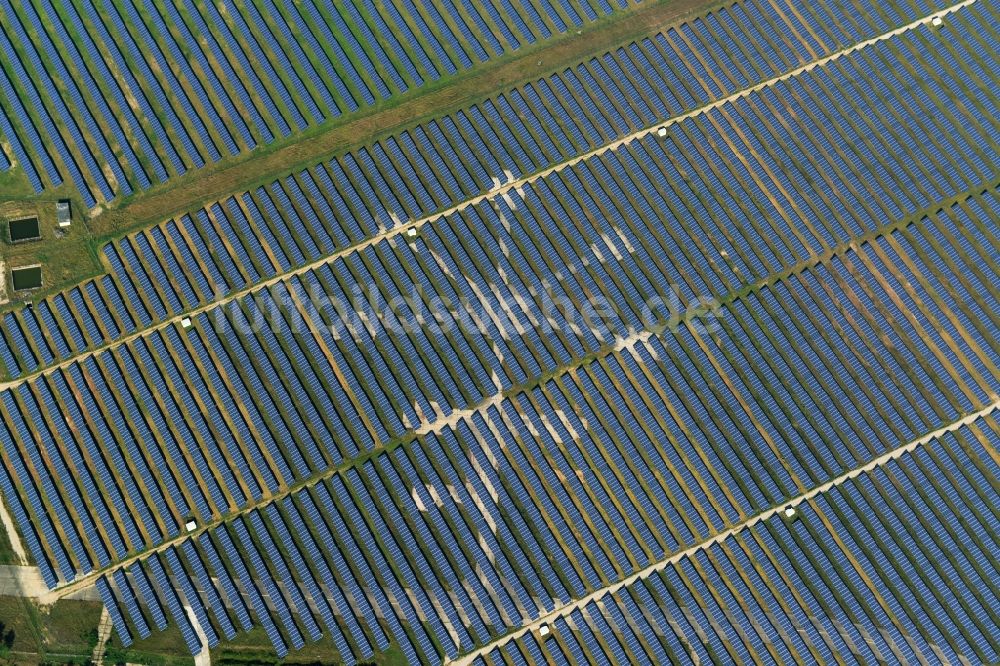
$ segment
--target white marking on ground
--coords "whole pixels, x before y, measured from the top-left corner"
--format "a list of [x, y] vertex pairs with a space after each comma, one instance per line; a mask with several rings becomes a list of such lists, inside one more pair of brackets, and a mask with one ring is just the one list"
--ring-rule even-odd
[[41, 575], [39, 568], [34, 566], [0, 565], [0, 596], [35, 598], [40, 598], [48, 593], [48, 589]]

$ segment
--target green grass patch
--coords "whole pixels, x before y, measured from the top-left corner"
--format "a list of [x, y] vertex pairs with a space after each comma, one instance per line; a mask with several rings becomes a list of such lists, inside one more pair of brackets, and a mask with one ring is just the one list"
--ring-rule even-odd
[[[13, 294], [9, 282], [6, 296], [11, 300], [6, 304], [0, 302], [0, 308], [18, 307], [26, 299], [36, 301], [47, 295], [77, 284], [88, 277], [100, 274], [105, 271], [98, 258], [98, 247], [94, 242], [86, 221], [76, 214], [70, 227], [59, 228], [56, 216], [56, 195], [52, 199], [38, 200], [13, 199], [0, 203], [0, 232], [4, 242], [0, 243], [0, 259], [7, 269], [39, 265], [45, 281], [42, 286], [29, 294]], [[15, 222], [30, 218], [36, 219], [41, 240], [29, 242], [10, 242], [15, 236]], [[81, 211], [79, 202], [74, 200], [71, 204], [72, 211]]]
[[20, 563], [12, 548], [10, 538], [5, 529], [0, 528], [0, 565], [7, 564], [12, 564], [16, 565]]
[[57, 664], [88, 664], [97, 640], [97, 630], [102, 607], [99, 602], [68, 600], [61, 600], [50, 607], [42, 608], [29, 599], [17, 597], [0, 597], [0, 663], [16, 665]]
[[[307, 643], [301, 650], [293, 651], [283, 659], [279, 659], [263, 629], [258, 627], [249, 632], [241, 634], [232, 641], [221, 644], [211, 651], [211, 659], [213, 666], [240, 666], [287, 665], [292, 666], [331, 665], [343, 663], [331, 639], [326, 634], [316, 643]], [[366, 663], [390, 666], [401, 665], [406, 663], [402, 653], [394, 643], [385, 652], [377, 653], [371, 661]]]
[[105, 664], [137, 663], [149, 666], [193, 666], [194, 660], [188, 651], [184, 640], [176, 624], [172, 622], [165, 631], [153, 631], [149, 637], [136, 641], [129, 647], [124, 647], [117, 633], [113, 633], [106, 647]]

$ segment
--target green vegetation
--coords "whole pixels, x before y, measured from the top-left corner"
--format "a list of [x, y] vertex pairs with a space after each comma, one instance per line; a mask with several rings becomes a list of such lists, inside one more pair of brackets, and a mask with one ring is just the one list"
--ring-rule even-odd
[[[9, 537], [5, 529], [0, 528], [0, 565], [7, 564], [20, 564], [20, 563], [12, 548]], [[0, 618], [2, 618], [2, 613], [0, 613]]]
[[[6, 289], [0, 289], [0, 296], [5, 292], [11, 307], [16, 307], [26, 298], [34, 300], [76, 284], [88, 277], [102, 273], [104, 269], [98, 259], [97, 245], [93, 241], [86, 221], [81, 218], [77, 211], [81, 210], [77, 201], [72, 204], [75, 217], [70, 228], [59, 228], [56, 220], [55, 205], [59, 196], [42, 199], [8, 199], [0, 204], [0, 262], [4, 264], [3, 278], [6, 282]], [[44, 276], [44, 284], [41, 289], [26, 295], [11, 293], [14, 287], [8, 280], [7, 274], [12, 268], [40, 265]], [[33, 242], [12, 242], [12, 222], [26, 218], [37, 218], [40, 240]], [[0, 306], [4, 306], [4, 299], [0, 298]], [[0, 184], [0, 192], [7, 193]]]
[[194, 662], [176, 624], [171, 623], [165, 631], [155, 631], [147, 638], [135, 641], [130, 647], [124, 647], [117, 633], [113, 633], [106, 647], [105, 664], [139, 663], [149, 666], [193, 666]]
[[47, 608], [40, 608], [32, 600], [16, 597], [0, 597], [0, 664], [14, 666], [45, 664], [88, 664], [97, 640], [97, 630], [102, 608], [99, 602], [68, 600], [62, 600]]
[[[28, 198], [33, 196], [33, 190], [24, 171], [16, 166], [4, 172], [0, 172], [0, 191], [7, 197]], [[5, 148], [5, 154], [10, 155], [13, 153], [9, 149]]]
[[[338, 664], [342, 663], [330, 638], [326, 634], [318, 642], [308, 643], [300, 650], [294, 651], [283, 660], [279, 659], [262, 628], [258, 627], [248, 632], [237, 636], [233, 641], [220, 644], [211, 654], [212, 666], [248, 666], [269, 665], [310, 666], [316, 664]], [[405, 663], [403, 655], [393, 643], [384, 653], [378, 653], [370, 663], [389, 666]]]

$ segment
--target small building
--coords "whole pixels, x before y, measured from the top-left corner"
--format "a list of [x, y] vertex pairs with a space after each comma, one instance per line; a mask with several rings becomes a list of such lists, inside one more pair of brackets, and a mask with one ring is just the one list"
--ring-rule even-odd
[[26, 217], [21, 219], [10, 220], [8, 223], [8, 235], [11, 243], [18, 243], [41, 239], [40, 225], [37, 217]]
[[785, 522], [791, 523], [796, 521], [800, 518], [799, 513], [794, 506], [789, 505], [784, 508], [781, 513]]
[[70, 200], [59, 200], [56, 204], [56, 214], [58, 227], [63, 228], [71, 226], [71, 217]]

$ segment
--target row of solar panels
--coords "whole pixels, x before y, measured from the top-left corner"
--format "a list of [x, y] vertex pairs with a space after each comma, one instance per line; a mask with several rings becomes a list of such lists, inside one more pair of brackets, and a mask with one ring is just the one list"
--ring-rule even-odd
[[1000, 581], [994, 554], [998, 546], [997, 466], [993, 456], [1000, 439], [995, 415], [943, 437], [798, 506], [793, 521], [778, 515], [703, 549], [583, 606], [474, 660], [474, 664], [701, 663], [994, 663], [1000, 650], [1000, 608], [995, 591]]
[[58, 7], [49, 0], [38, 4], [5, 2], [0, 7], [6, 19], [0, 46], [6, 56], [0, 86], [8, 106], [0, 127], [35, 191], [60, 184], [67, 174], [89, 207], [149, 187], [152, 183], [274, 140], [364, 105], [457, 72], [536, 39], [567, 31], [627, 6], [627, 1], [560, 2], [558, 7], [549, 0], [505, 0], [498, 4], [443, 1], [434, 3], [351, 1], [336, 6], [308, 1], [294, 7], [271, 1], [241, 4], [222, 11], [213, 3], [140, 1], [67, 3]]
[[[565, 133], [540, 100], [539, 90], [560, 118], [587, 119], [569, 89], [580, 91], [591, 70], [582, 67], [508, 95], [528, 119], [543, 118], [546, 129], [532, 132], [515, 116], [507, 96], [434, 123], [270, 185], [106, 247], [113, 273], [68, 293], [55, 297], [31, 310], [5, 316], [3, 343], [13, 352], [2, 359], [14, 376], [118, 336], [359, 241], [403, 220], [420, 217], [494, 187], [490, 173], [524, 175], [685, 107], [653, 103], [630, 126], [607, 95], [595, 93], [582, 108], [604, 109], [619, 121], [601, 133], [589, 119]], [[995, 103], [981, 86], [961, 84], [964, 69], [947, 69], [947, 49], [931, 57], [936, 39], [925, 33], [911, 41], [858, 54], [713, 111], [706, 120], [685, 121], [667, 143], [667, 154], [678, 155], [666, 170], [671, 177], [697, 177], [715, 196], [704, 202], [698, 191], [671, 193], [669, 203], [679, 216], [684, 205], [705, 217], [721, 218], [727, 235], [714, 244], [727, 254], [720, 278], [729, 286], [768, 274], [777, 254], [805, 256], [806, 245], [830, 244], [929, 204], [947, 190], [962, 189], [989, 177], [992, 156], [984, 152]], [[643, 71], [660, 91], [679, 87], [655, 85], [658, 68], [670, 59], [649, 40], [589, 65], [610, 88], [621, 93], [612, 81], [624, 67], [638, 81]], [[812, 235], [790, 235], [787, 248], [773, 243], [753, 219], [757, 217], [817, 216], [822, 220]], [[901, 61], [912, 47], [947, 79], [918, 82]], [[879, 100], [858, 128], [852, 101], [843, 96]], [[907, 104], [893, 108], [877, 89], [889, 85]], [[787, 123], [798, 116], [808, 125], [808, 135], [792, 137]], [[898, 159], [917, 150], [924, 165], [915, 173]], [[779, 212], [763, 190], [775, 186], [787, 194]], [[750, 171], [741, 161], [738, 146], [742, 143], [757, 159]], [[858, 150], [874, 141], [885, 165]], [[970, 95], [970, 103], [960, 107], [949, 101], [957, 94]], [[977, 13], [956, 15], [955, 22], [976, 20]], [[590, 138], [573, 142], [568, 138], [582, 131]], [[910, 132], [893, 130], [901, 121], [910, 124]], [[642, 100], [637, 83], [628, 98]], [[858, 73], [889, 70], [882, 78]], [[847, 94], [838, 89], [854, 80]], [[825, 128], [836, 121], [836, 134]]]
[[[573, 540], [561, 514], [511, 479], [505, 451], [489, 441], [489, 433], [527, 416], [514, 411], [472, 424], [457, 433], [422, 439], [209, 532], [114, 576], [100, 585], [122, 640], [145, 636], [170, 613], [194, 653], [202, 647], [174, 595], [181, 593], [211, 645], [253, 625], [262, 625], [280, 655], [328, 632], [343, 661], [363, 660], [394, 642], [411, 663], [429, 663], [489, 642], [574, 598], [615, 581], [646, 563], [635, 533], [631, 560], [622, 550], [617, 570], [603, 551], [620, 548], [615, 538], [589, 543], [569, 557], [609, 568], [583, 588], [570, 567], [559, 539]], [[1000, 471], [990, 453], [1000, 442], [995, 416], [935, 440], [799, 505], [790, 521], [783, 513], [684, 557], [547, 625], [547, 634], [533, 632], [494, 653], [497, 663], [642, 663], [680, 663], [696, 657], [702, 663], [908, 662], [924, 659], [995, 661], [999, 647], [996, 561], [998, 501], [994, 491]], [[562, 511], [588, 511], [586, 520], [599, 523], [611, 507], [586, 507], [587, 494], [563, 499]], [[162, 581], [164, 563], [170, 568], [170, 582], [159, 583], [157, 593], [136, 595], [150, 577]], [[696, 535], [669, 547], [669, 553], [691, 547], [709, 534]], [[551, 457], [572, 443], [563, 441], [546, 452]], [[649, 524], [641, 519], [627, 524], [633, 529]], [[520, 476], [534, 474], [521, 462]]]
[[[198, 316], [191, 331], [169, 327], [3, 394], [5, 465], [18, 483], [43, 540], [27, 539], [50, 584], [156, 544], [176, 534], [191, 513], [202, 523], [268, 497], [331, 467], [444, 419], [455, 409], [477, 406], [498, 392], [533, 385], [550, 370], [578, 365], [590, 353], [610, 354], [614, 337], [568, 324], [540, 335], [522, 314], [526, 335], [459, 331], [443, 336], [432, 329], [387, 334], [372, 312], [364, 329], [335, 339], [320, 318], [300, 327], [286, 311], [278, 328], [270, 324], [248, 331], [244, 319], [254, 320], [270, 298], [289, 294], [282, 289], [257, 300], [246, 298], [220, 316]], [[1000, 201], [992, 190], [917, 225], [744, 296], [725, 306], [718, 331], [700, 335], [686, 327], [640, 345], [642, 351], [612, 354], [627, 375], [641, 377], [639, 363], [662, 374], [639, 389], [616, 391], [615, 380], [599, 379], [621, 418], [633, 418], [626, 396], [651, 395], [670, 385], [665, 404], [684, 404], [679, 428], [706, 457], [703, 477], [719, 482], [733, 503], [721, 512], [726, 519], [760, 510], [987, 403], [995, 392], [998, 329], [996, 296], [987, 289], [996, 254], [995, 225], [963, 218], [974, 207], [995, 218]], [[292, 283], [301, 308], [308, 289], [320, 284], [329, 292], [353, 270], [367, 270], [369, 284], [388, 285], [406, 261], [380, 270], [366, 268], [358, 254]], [[411, 268], [426, 268], [428, 255], [457, 255], [463, 243], [457, 237], [414, 254], [411, 245], [395, 244]], [[400, 261], [389, 242], [363, 253], [369, 261]], [[603, 280], [605, 288], [627, 282], [621, 262], [600, 263], [616, 278]], [[511, 276], [525, 272], [497, 251], [498, 269]], [[656, 505], [672, 506], [685, 492], [647, 498]], [[516, 297], [487, 302], [494, 313], [516, 306]], [[452, 276], [475, 274], [476, 264], [446, 267]], [[675, 429], [667, 426], [646, 441], [661, 442]], [[967, 239], [975, 231], [985, 244], [973, 249]], [[633, 432], [627, 424], [616, 436], [627, 441]], [[655, 409], [662, 419], [672, 408]], [[438, 285], [450, 285], [439, 272]]]

